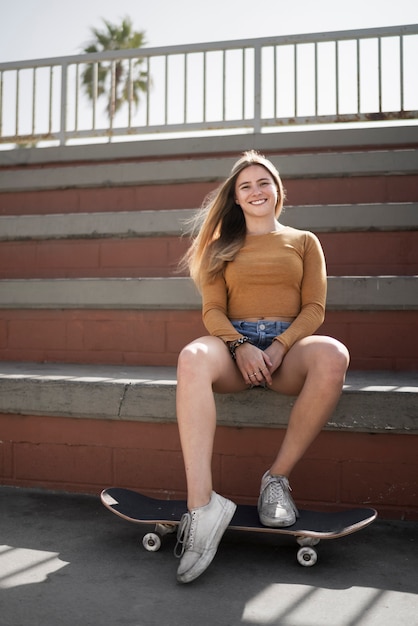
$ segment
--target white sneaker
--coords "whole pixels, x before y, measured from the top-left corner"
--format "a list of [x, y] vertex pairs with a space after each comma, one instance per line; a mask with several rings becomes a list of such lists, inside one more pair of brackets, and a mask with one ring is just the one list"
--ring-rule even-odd
[[219, 543], [235, 512], [236, 504], [212, 491], [211, 500], [206, 506], [195, 509], [183, 515], [178, 529], [177, 542], [174, 553], [181, 561], [177, 573], [177, 580], [182, 583], [191, 582], [203, 573], [211, 563], [216, 553]]
[[268, 527], [283, 527], [293, 525], [299, 515], [297, 508], [290, 494], [291, 490], [288, 479], [284, 476], [273, 476], [267, 471], [262, 478], [261, 485], [260, 494], [258, 502], [258, 510], [261, 523]]

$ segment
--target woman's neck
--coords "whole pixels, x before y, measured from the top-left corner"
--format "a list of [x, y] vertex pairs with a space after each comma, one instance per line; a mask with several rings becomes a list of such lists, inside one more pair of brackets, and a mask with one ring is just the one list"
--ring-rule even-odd
[[247, 222], [247, 226], [246, 231], [247, 235], [261, 235], [279, 231], [283, 229], [283, 225], [282, 225], [276, 220], [272, 221], [274, 222], [269, 221], [268, 223], [259, 221], [255, 221], [251, 223]]

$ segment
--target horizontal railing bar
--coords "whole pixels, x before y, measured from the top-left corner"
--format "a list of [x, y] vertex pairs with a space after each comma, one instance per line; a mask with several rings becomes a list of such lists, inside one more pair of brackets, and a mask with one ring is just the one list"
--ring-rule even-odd
[[281, 45], [349, 40], [381, 37], [400, 36], [418, 34], [418, 24], [414, 25], [394, 26], [379, 28], [363, 29], [343, 31], [321, 32], [310, 34], [283, 35], [274, 37], [218, 41], [195, 44], [185, 44], [163, 47], [142, 48], [127, 50], [117, 50], [95, 53], [46, 58], [0, 63], [0, 71], [66, 64], [87, 63], [96, 61], [124, 59], [152, 56], [162, 56], [198, 52], [228, 50]]

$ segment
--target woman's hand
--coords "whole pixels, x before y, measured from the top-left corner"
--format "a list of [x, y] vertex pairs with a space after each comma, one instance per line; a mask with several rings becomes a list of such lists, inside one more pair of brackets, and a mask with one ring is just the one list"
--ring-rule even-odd
[[281, 365], [283, 360], [286, 353], [285, 346], [279, 341], [274, 340], [270, 346], [265, 350], [265, 354], [267, 354], [272, 364], [271, 373], [275, 372]]
[[271, 374], [274, 370], [272, 361], [266, 351], [261, 350], [249, 342], [245, 342], [236, 348], [236, 363], [244, 379], [245, 383], [254, 386], [263, 386], [266, 384], [270, 386], [272, 382]]

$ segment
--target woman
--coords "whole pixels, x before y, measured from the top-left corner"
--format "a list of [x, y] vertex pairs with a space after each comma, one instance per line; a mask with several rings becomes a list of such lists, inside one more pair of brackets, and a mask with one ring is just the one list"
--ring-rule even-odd
[[183, 517], [178, 534], [181, 561], [177, 573], [178, 580], [184, 583], [192, 581], [205, 571], [214, 557], [219, 543], [235, 511], [235, 504], [212, 491], [211, 461], [216, 422], [214, 393], [233, 393], [261, 385], [280, 393], [298, 396], [291, 412], [285, 437], [275, 459], [262, 478], [258, 507], [261, 522], [267, 526], [286, 526], [294, 523], [298, 513], [290, 493], [289, 475], [330, 417], [339, 399], [349, 361], [349, 354], [344, 345], [332, 338], [313, 334], [323, 322], [326, 297], [326, 272], [324, 256], [318, 239], [311, 233], [282, 225], [279, 220], [285, 198], [280, 176], [273, 164], [257, 152], [247, 151], [235, 164], [230, 175], [200, 213], [200, 228], [185, 258], [191, 275], [201, 292], [203, 321], [210, 335], [194, 340], [182, 350], [178, 360], [177, 383], [177, 415], [188, 488], [188, 512]]

